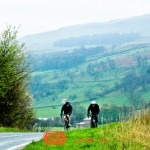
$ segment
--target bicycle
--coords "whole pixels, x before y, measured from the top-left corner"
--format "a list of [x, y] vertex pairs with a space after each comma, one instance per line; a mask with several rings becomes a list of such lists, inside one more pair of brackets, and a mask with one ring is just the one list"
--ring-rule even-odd
[[99, 117], [95, 114], [91, 114], [88, 116], [91, 116], [91, 120], [90, 124], [91, 128], [93, 128], [97, 127], [96, 118], [97, 117]]
[[64, 114], [64, 130], [70, 130], [69, 119], [67, 115], [68, 114]]

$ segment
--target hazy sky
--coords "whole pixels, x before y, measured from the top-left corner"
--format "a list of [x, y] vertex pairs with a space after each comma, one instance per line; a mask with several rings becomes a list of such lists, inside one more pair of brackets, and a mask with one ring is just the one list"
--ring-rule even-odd
[[2, 31], [6, 25], [6, 24], [10, 25], [21, 26], [19, 30], [19, 36], [22, 36], [30, 34], [53, 30], [61, 27], [75, 24], [79, 24], [91, 22], [101, 22], [121, 18], [125, 18], [133, 16], [136, 16], [144, 14], [150, 14], [150, 0], [0, 0], [0, 31]]

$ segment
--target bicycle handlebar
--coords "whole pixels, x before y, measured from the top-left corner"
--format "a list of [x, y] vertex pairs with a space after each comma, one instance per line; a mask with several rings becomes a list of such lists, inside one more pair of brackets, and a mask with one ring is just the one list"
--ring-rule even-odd
[[90, 114], [87, 116], [98, 116], [98, 114]]

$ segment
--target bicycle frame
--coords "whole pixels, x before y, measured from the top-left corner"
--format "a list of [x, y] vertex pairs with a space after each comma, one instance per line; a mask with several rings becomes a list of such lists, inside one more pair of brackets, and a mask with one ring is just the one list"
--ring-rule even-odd
[[69, 130], [70, 128], [69, 124], [68, 126], [69, 123], [68, 116], [66, 115], [64, 115], [64, 130]]
[[95, 123], [96, 117], [95, 119], [96, 115], [90, 114], [92, 115], [88, 115], [91, 116], [91, 128], [97, 127], [97, 123]]

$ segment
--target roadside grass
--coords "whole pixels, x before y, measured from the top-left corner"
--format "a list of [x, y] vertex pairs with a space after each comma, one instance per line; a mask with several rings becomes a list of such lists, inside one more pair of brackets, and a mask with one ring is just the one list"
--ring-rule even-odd
[[112, 123], [107, 125], [101, 125], [101, 126], [97, 128], [89, 129], [90, 128], [76, 130], [68, 132], [65, 132], [66, 136], [66, 141], [64, 145], [48, 145], [44, 144], [43, 140], [41, 140], [37, 142], [32, 142], [31, 144], [24, 148], [24, 150], [32, 150], [36, 149], [41, 150], [50, 150], [48, 149], [55, 150], [69, 150], [67, 149], [76, 150], [84, 149], [93, 150], [146, 150], [150, 149], [150, 111], [146, 112], [148, 113], [142, 113], [144, 114], [139, 117], [134, 119], [126, 122], [124, 121], [116, 123]]
[[17, 128], [12, 128], [4, 127], [0, 127], [0, 132], [32, 132], [28, 130], [21, 130]]

